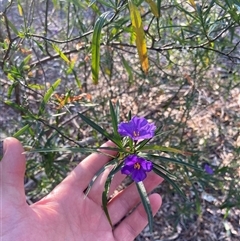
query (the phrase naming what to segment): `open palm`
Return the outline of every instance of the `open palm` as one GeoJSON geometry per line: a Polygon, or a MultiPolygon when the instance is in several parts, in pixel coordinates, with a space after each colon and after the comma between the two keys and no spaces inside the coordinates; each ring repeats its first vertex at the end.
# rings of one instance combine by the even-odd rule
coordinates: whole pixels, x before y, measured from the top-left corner
{"type": "MultiPolygon", "coordinates": [[[[102,209],[101,202],[101,197],[105,181],[108,174],[109,170],[105,171],[97,180],[86,198],[84,191],[95,174],[104,164],[110,160],[109,156],[97,153],[92,154],[82,161],[51,193],[41,200],[30,206],[26,203],[23,180],[24,180],[25,162],[22,145],[15,138],[7,138],[4,142],[4,155],[0,165],[0,182],[1,210],[0,214],[1,232],[1,240],[4,241],[69,241],[131,241],[138,235],[147,223],[147,218],[143,206],[139,205],[131,214],[125,217],[139,202],[139,196],[135,185],[131,185],[123,191],[114,196],[108,204],[109,213],[113,224],[116,228],[112,229],[102,209]]],[[[156,175],[150,173],[145,181],[146,188],[149,192],[163,181],[156,175]]],[[[151,194],[150,200],[154,215],[161,205],[161,197],[157,194],[151,194]]],[[[110,190],[111,194],[126,176],[118,172],[114,178],[110,190]]],[[[110,155],[115,155],[114,151],[104,151],[110,155]]],[[[109,142],[104,145],[112,145],[109,142]]]]}

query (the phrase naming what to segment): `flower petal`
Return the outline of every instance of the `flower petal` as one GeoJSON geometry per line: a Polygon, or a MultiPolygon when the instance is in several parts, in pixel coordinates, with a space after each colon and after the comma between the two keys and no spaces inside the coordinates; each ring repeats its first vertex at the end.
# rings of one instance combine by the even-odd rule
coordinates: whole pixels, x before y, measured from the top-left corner
{"type": "Polygon", "coordinates": [[[210,165],[209,164],[205,164],[204,167],[205,172],[209,174],[210,175],[212,175],[214,172],[210,165]]]}
{"type": "Polygon", "coordinates": [[[134,165],[138,160],[138,156],[134,155],[128,155],[125,159],[124,161],[125,165],[134,165]]]}
{"type": "Polygon", "coordinates": [[[134,116],[130,121],[126,123],[122,122],[118,125],[118,131],[121,136],[127,136],[134,140],[138,140],[149,139],[153,137],[155,133],[156,127],[152,122],[152,124],[148,123],[148,122],[145,118],[134,116]]]}
{"type": "Polygon", "coordinates": [[[144,159],[145,161],[141,163],[141,167],[142,167],[144,171],[149,172],[153,169],[153,165],[152,162],[148,161],[144,159]]]}
{"type": "Polygon", "coordinates": [[[145,170],[141,170],[143,169],[137,170],[135,169],[132,173],[131,178],[132,176],[132,179],[136,182],[142,181],[146,178],[147,174],[146,176],[146,172],[143,171],[145,170]]]}
{"type": "Polygon", "coordinates": [[[153,166],[152,162],[149,161],[145,159],[134,154],[126,157],[124,161],[124,165],[121,170],[121,173],[127,175],[131,175],[132,179],[136,182],[138,182],[143,180],[147,177],[146,172],[150,172],[152,170],[153,166]]]}
{"type": "Polygon", "coordinates": [[[123,122],[119,124],[118,127],[118,131],[121,136],[127,136],[131,137],[132,135],[132,134],[134,127],[131,122],[125,123],[123,122]]]}
{"type": "Polygon", "coordinates": [[[121,173],[126,175],[130,175],[134,170],[134,167],[132,166],[128,166],[126,165],[121,168],[121,173]]]}

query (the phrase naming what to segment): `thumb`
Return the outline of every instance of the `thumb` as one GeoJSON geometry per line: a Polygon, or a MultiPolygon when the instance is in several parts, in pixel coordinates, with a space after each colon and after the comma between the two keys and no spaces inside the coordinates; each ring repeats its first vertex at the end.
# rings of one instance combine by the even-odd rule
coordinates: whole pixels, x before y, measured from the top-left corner
{"type": "Polygon", "coordinates": [[[24,201],[25,203],[24,181],[25,167],[26,169],[24,150],[21,144],[17,139],[13,138],[6,138],[3,143],[3,157],[0,163],[0,192],[3,200],[7,203],[22,205],[24,201]]]}

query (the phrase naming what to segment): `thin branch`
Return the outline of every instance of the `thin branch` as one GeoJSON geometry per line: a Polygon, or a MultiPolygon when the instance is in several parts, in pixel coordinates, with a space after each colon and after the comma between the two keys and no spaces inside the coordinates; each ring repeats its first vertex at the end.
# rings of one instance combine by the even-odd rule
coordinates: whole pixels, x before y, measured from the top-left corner
{"type": "Polygon", "coordinates": [[[36,118],[36,120],[47,126],[52,129],[53,129],[58,132],[58,133],[66,139],[80,147],[82,147],[78,142],[74,140],[67,136],[63,133],[56,127],[47,123],[44,119],[38,118],[36,118]]]}

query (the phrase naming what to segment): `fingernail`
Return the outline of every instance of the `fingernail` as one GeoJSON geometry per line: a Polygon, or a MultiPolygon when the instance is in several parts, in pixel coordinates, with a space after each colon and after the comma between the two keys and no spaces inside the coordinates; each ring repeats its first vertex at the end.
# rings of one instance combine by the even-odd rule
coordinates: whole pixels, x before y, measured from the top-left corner
{"type": "Polygon", "coordinates": [[[3,140],[0,140],[0,162],[2,160],[3,156],[4,152],[3,154],[3,140]]]}

